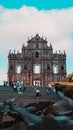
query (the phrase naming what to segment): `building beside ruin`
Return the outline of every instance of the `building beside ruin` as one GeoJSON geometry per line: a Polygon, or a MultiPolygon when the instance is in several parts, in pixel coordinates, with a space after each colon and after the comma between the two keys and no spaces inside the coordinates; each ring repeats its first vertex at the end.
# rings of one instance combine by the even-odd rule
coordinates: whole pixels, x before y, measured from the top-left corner
{"type": "Polygon", "coordinates": [[[17,54],[14,50],[14,52],[9,51],[8,58],[8,79],[9,83],[19,81],[24,81],[22,82],[26,85],[33,85],[46,86],[52,81],[66,81],[66,55],[65,51],[61,53],[60,51],[55,53],[54,54],[52,44],[51,44],[48,45],[46,38],[40,37],[37,33],[36,35],[27,41],[27,45],[23,44],[21,53],[17,52],[17,54]]]}

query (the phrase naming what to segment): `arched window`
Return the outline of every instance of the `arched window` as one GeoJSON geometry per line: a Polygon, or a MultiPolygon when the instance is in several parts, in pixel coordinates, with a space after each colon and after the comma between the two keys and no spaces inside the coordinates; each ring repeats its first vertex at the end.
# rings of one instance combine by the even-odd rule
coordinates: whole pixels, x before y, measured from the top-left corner
{"type": "Polygon", "coordinates": [[[36,43],[36,48],[38,48],[38,43],[36,43]]]}
{"type": "Polygon", "coordinates": [[[40,74],[41,72],[41,68],[40,64],[37,65],[35,64],[33,69],[35,70],[33,70],[35,74],[40,74]]]}
{"type": "Polygon", "coordinates": [[[21,73],[21,65],[17,65],[16,68],[16,73],[19,73],[17,74],[21,73]]]}
{"type": "Polygon", "coordinates": [[[65,66],[61,65],[61,70],[64,70],[64,67],[65,66]]]}
{"type": "Polygon", "coordinates": [[[56,74],[58,73],[58,65],[53,65],[53,73],[56,74]]]}
{"type": "Polygon", "coordinates": [[[37,51],[35,54],[36,59],[37,58],[39,58],[39,53],[37,51]]]}

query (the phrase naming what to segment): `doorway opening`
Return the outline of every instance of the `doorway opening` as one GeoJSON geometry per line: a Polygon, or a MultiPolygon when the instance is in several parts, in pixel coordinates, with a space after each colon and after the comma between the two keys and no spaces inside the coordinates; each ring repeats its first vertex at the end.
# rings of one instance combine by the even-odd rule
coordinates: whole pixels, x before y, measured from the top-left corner
{"type": "Polygon", "coordinates": [[[33,83],[33,85],[39,87],[37,86],[41,86],[41,81],[39,80],[34,80],[33,83]]]}

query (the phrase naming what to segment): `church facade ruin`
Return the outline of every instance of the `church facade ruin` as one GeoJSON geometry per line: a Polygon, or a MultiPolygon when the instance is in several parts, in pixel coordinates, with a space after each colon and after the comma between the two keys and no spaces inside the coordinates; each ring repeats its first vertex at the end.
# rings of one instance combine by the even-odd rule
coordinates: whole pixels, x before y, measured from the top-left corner
{"type": "Polygon", "coordinates": [[[65,50],[62,54],[60,51],[55,53],[53,52],[53,48],[51,44],[49,46],[46,39],[42,38],[37,34],[33,37],[34,38],[28,39],[26,47],[24,43],[22,46],[22,50],[21,53],[17,52],[17,54],[15,51],[13,52],[10,51],[8,55],[8,80],[10,84],[12,82],[23,81],[24,85],[33,85],[46,86],[51,82],[62,81],[66,81],[66,55],[65,50]]]}

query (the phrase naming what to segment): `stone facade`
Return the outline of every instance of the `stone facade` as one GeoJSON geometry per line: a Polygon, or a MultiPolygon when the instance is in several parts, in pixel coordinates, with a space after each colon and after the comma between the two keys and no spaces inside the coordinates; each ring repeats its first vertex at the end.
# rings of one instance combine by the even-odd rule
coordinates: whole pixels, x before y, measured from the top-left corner
{"type": "Polygon", "coordinates": [[[37,35],[27,41],[27,43],[26,47],[24,43],[22,46],[22,51],[21,53],[17,52],[17,54],[15,51],[13,52],[10,51],[8,55],[8,79],[9,83],[18,81],[23,81],[24,84],[31,85],[47,86],[51,81],[66,81],[66,55],[65,50],[62,54],[59,50],[59,53],[53,53],[53,49],[51,43],[48,47],[47,43],[48,43],[46,39],[42,38],[37,34],[35,34],[37,35]]]}

